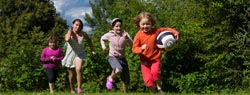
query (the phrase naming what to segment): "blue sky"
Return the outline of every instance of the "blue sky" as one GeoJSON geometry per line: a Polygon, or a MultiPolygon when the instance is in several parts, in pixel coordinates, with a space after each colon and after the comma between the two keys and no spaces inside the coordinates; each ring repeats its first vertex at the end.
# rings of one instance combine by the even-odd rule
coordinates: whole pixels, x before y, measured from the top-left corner
{"type": "Polygon", "coordinates": [[[54,5],[56,9],[57,13],[60,13],[61,17],[66,20],[67,20],[67,24],[70,25],[71,25],[72,21],[76,18],[78,18],[82,20],[84,24],[84,26],[83,31],[87,31],[85,32],[91,31],[91,28],[85,25],[87,24],[85,20],[83,20],[84,14],[86,13],[91,15],[92,13],[92,12],[91,8],[89,4],[89,0],[50,0],[54,2],[54,5]]]}

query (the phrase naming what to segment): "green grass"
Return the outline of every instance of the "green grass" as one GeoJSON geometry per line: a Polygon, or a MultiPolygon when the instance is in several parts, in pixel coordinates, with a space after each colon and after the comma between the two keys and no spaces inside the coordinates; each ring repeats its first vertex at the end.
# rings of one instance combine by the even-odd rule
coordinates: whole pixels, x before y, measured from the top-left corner
{"type": "MultiPolygon", "coordinates": [[[[48,92],[9,92],[1,93],[0,91],[0,95],[72,95],[70,92],[56,92],[52,94],[51,94],[48,92]]],[[[111,93],[107,92],[99,93],[101,92],[97,93],[99,92],[95,93],[89,93],[75,94],[74,95],[152,95],[149,93],[127,93],[127,94],[116,92],[109,92],[111,93]]],[[[157,95],[161,95],[159,94],[154,94],[157,95]]]]}
{"type": "MultiPolygon", "coordinates": [[[[16,91],[18,92],[0,92],[0,95],[73,95],[69,92],[56,92],[52,94],[51,94],[48,92],[43,91],[45,92],[20,92],[16,91]]],[[[244,92],[243,90],[242,92],[232,93],[234,94],[224,93],[219,93],[207,94],[203,94],[187,93],[166,93],[166,95],[250,95],[250,92],[248,91],[244,92]]],[[[98,92],[96,93],[91,93],[75,94],[76,95],[152,95],[149,93],[138,93],[132,92],[134,93],[129,93],[125,94],[120,92],[106,92],[100,93],[102,92],[98,92]]],[[[161,95],[157,93],[155,94],[153,95],[161,95]]]]}

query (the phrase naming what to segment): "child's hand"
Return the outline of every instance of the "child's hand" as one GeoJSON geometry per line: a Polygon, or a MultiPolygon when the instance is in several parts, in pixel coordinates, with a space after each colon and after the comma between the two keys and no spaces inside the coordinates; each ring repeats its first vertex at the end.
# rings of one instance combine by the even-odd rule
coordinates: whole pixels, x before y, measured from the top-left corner
{"type": "Polygon", "coordinates": [[[164,48],[163,51],[166,52],[169,50],[166,48],[164,48]]]}
{"type": "Polygon", "coordinates": [[[105,53],[107,53],[107,48],[104,48],[103,51],[105,53]]]}
{"type": "Polygon", "coordinates": [[[146,44],[143,44],[141,47],[142,50],[145,50],[147,46],[146,44]]]}
{"type": "Polygon", "coordinates": [[[97,54],[95,53],[97,52],[93,51],[91,52],[92,56],[95,56],[97,54]]]}
{"type": "Polygon", "coordinates": [[[66,33],[69,35],[73,34],[72,33],[72,31],[70,30],[66,33]]]}
{"type": "Polygon", "coordinates": [[[55,56],[52,56],[50,57],[53,62],[55,62],[55,58],[56,60],[55,56]]]}
{"type": "Polygon", "coordinates": [[[121,55],[119,52],[115,51],[114,54],[118,56],[122,56],[121,55]]]}
{"type": "Polygon", "coordinates": [[[175,35],[176,42],[180,41],[179,40],[179,35],[177,35],[179,34],[175,35]]]}
{"type": "Polygon", "coordinates": [[[127,33],[125,32],[123,32],[123,37],[127,38],[127,33]]]}

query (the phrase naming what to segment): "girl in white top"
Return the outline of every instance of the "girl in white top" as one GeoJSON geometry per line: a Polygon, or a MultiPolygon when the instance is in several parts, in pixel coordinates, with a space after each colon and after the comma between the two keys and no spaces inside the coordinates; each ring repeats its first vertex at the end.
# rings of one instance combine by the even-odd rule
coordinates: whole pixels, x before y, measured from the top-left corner
{"type": "Polygon", "coordinates": [[[75,19],[72,23],[71,30],[68,31],[65,36],[65,39],[67,47],[66,54],[63,60],[62,59],[62,64],[66,67],[68,68],[69,77],[69,81],[71,90],[71,93],[82,93],[83,91],[81,87],[82,83],[82,66],[85,60],[85,54],[83,44],[82,44],[84,39],[86,39],[87,42],[90,47],[92,55],[95,55],[94,48],[93,50],[93,45],[91,40],[87,34],[88,33],[86,33],[82,31],[83,25],[82,21],[79,19],[75,19]],[[73,80],[75,76],[73,75],[76,75],[77,83],[78,86],[76,91],[75,89],[74,86],[74,80],[73,80]]]}

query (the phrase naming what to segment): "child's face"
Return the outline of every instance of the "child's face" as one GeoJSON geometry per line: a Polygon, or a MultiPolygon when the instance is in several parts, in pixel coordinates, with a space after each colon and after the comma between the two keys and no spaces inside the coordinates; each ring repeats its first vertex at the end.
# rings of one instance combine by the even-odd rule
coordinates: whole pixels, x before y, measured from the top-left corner
{"type": "Polygon", "coordinates": [[[139,23],[140,29],[144,31],[142,32],[149,32],[151,30],[152,26],[152,25],[151,21],[147,18],[142,18],[139,23]]]}
{"type": "Polygon", "coordinates": [[[121,22],[116,22],[114,26],[111,28],[117,33],[121,33],[121,30],[122,26],[121,22]]]}
{"type": "Polygon", "coordinates": [[[72,26],[73,29],[71,29],[75,32],[81,31],[79,30],[80,28],[81,23],[78,21],[76,21],[72,26]]]}
{"type": "Polygon", "coordinates": [[[55,47],[55,42],[49,42],[48,44],[49,48],[54,49],[55,47]]]}

